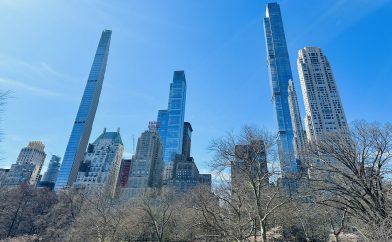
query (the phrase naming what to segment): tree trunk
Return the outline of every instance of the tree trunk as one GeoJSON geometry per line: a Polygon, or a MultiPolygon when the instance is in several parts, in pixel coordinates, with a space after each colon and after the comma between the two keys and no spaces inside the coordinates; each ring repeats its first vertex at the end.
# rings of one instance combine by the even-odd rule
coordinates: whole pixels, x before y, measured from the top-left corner
{"type": "Polygon", "coordinates": [[[19,214],[19,212],[21,208],[22,202],[23,202],[22,198],[21,198],[14,216],[12,220],[12,222],[10,226],[7,234],[7,238],[12,236],[11,235],[11,234],[15,223],[19,214]]]}
{"type": "Polygon", "coordinates": [[[334,234],[335,238],[335,242],[340,242],[339,236],[340,232],[339,234],[334,234]]]}
{"type": "Polygon", "coordinates": [[[265,242],[267,242],[266,226],[265,221],[261,220],[263,221],[260,221],[260,225],[261,237],[262,240],[260,241],[265,242]]]}

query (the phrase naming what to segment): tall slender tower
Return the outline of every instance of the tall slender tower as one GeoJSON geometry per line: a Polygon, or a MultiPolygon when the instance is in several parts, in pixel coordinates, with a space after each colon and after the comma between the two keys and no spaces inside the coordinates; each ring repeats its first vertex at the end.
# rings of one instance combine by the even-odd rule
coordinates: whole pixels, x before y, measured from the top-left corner
{"type": "Polygon", "coordinates": [[[167,110],[159,110],[158,115],[158,131],[162,141],[163,147],[163,159],[166,165],[174,158],[175,154],[181,154],[182,152],[183,133],[184,127],[185,106],[186,96],[186,82],[185,75],[184,71],[174,71],[173,81],[170,85],[170,90],[168,108],[167,110]]]}
{"type": "Polygon", "coordinates": [[[297,96],[294,86],[294,84],[293,80],[289,80],[288,94],[289,106],[291,115],[291,119],[293,130],[294,137],[293,140],[295,157],[299,162],[303,157],[302,152],[306,142],[306,135],[304,130],[303,129],[299,108],[297,96]]]}
{"type": "Polygon", "coordinates": [[[104,78],[109,51],[110,40],[112,31],[110,30],[103,30],[90,72],[84,92],[69,140],[55,186],[55,190],[63,188],[72,185],[76,178],[80,164],[83,159],[89,139],[98,104],[104,78]]]}
{"type": "Polygon", "coordinates": [[[292,79],[292,74],[283,25],[279,3],[268,3],[266,9],[266,16],[264,19],[264,26],[267,55],[267,59],[270,83],[272,94],[272,102],[276,118],[278,130],[278,141],[279,157],[282,171],[284,176],[298,171],[298,167],[294,156],[293,139],[293,132],[288,101],[288,92],[289,80],[292,79]]]}
{"type": "Polygon", "coordinates": [[[317,141],[321,136],[327,132],[343,132],[347,131],[348,127],[343,107],[332,70],[330,63],[319,47],[305,47],[299,50],[297,63],[301,86],[305,107],[306,114],[305,121],[306,134],[309,142],[317,141]]]}

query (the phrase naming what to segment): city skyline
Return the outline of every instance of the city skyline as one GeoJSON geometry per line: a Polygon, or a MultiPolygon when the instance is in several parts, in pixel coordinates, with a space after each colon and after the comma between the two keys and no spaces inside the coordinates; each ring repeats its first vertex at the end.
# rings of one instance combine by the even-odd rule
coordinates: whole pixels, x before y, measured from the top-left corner
{"type": "MultiPolygon", "coordinates": [[[[233,26],[234,31],[228,31],[212,36],[214,45],[203,45],[201,53],[208,57],[192,54],[199,62],[206,58],[204,66],[198,68],[188,68],[193,64],[182,55],[177,55],[174,61],[151,70],[152,74],[147,74],[141,83],[152,82],[145,87],[129,88],[122,81],[117,88],[106,83],[108,91],[104,96],[105,103],[97,110],[97,121],[94,126],[92,136],[100,132],[105,125],[113,129],[119,127],[124,131],[125,150],[132,154],[132,138],[142,131],[141,127],[149,120],[154,120],[154,112],[166,104],[167,88],[173,70],[184,69],[187,74],[189,96],[187,104],[187,121],[191,122],[196,131],[193,137],[193,157],[205,170],[209,155],[206,149],[210,140],[232,129],[239,129],[242,125],[249,123],[275,130],[266,72],[264,44],[261,18],[264,16],[264,3],[253,3],[242,8],[250,9],[257,5],[257,11],[250,11],[250,18],[234,15],[240,22],[233,26]],[[237,72],[226,68],[240,64],[239,59],[244,60],[248,66],[237,72]],[[256,36],[246,48],[243,41],[241,36],[256,36]],[[222,105],[226,105],[230,110],[212,115],[222,105]],[[237,103],[224,97],[234,95],[239,96],[237,103]],[[121,109],[111,110],[111,105],[122,103],[121,109]],[[221,94],[217,95],[218,86],[226,85],[221,94]],[[223,58],[233,60],[222,64],[218,62],[223,58]],[[252,80],[244,83],[240,77],[245,77],[252,80]],[[132,95],[122,92],[119,88],[127,89],[132,95]],[[205,67],[213,63],[216,69],[205,67]],[[210,116],[209,123],[202,121],[210,116]],[[185,59],[183,67],[178,63],[185,59]],[[248,105],[252,108],[239,108],[248,105]],[[224,55],[224,51],[233,50],[224,55]],[[243,76],[249,70],[251,74],[243,76]],[[143,111],[139,103],[144,104],[143,111]],[[229,39],[225,46],[225,38],[229,39]]],[[[69,136],[72,121],[74,117],[83,84],[79,84],[91,61],[91,47],[83,48],[96,42],[97,33],[107,26],[92,26],[80,37],[73,39],[51,37],[51,40],[65,48],[68,53],[63,55],[66,61],[76,57],[81,59],[76,65],[64,68],[59,59],[49,58],[43,62],[40,61],[50,54],[33,54],[28,58],[24,58],[22,54],[15,54],[10,51],[5,51],[0,62],[7,72],[1,78],[1,83],[5,88],[13,90],[13,98],[8,101],[2,125],[5,133],[4,140],[0,146],[4,159],[0,162],[0,167],[7,167],[16,160],[17,154],[24,144],[30,140],[43,140],[49,152],[62,156],[69,136]],[[51,80],[48,86],[15,76],[11,72],[12,67],[36,73],[36,77],[42,75],[51,80]],[[32,124],[28,124],[25,119],[17,120],[17,115],[20,111],[29,116],[31,112],[41,114],[35,116],[32,124]],[[68,94],[61,94],[64,86],[60,81],[68,78],[72,80],[64,91],[68,94]],[[78,44],[85,47],[71,53],[70,48],[78,44]],[[30,102],[34,103],[29,110],[21,108],[30,102]],[[38,128],[30,130],[33,123],[38,128]],[[49,134],[42,134],[47,127],[49,134]],[[13,82],[14,78],[22,82],[13,82]],[[58,124],[52,126],[48,122],[58,124]]],[[[295,63],[297,50],[311,44],[319,46],[325,50],[331,60],[348,120],[362,119],[385,121],[391,120],[391,116],[385,108],[391,104],[386,98],[379,100],[371,100],[368,91],[372,94],[384,92],[387,79],[382,77],[369,79],[374,73],[371,68],[374,63],[369,63],[368,71],[354,68],[354,64],[370,62],[371,57],[385,57],[379,59],[385,76],[391,63],[385,56],[391,51],[388,45],[385,53],[365,53],[363,60],[358,60],[361,40],[353,44],[349,35],[350,31],[359,29],[366,33],[365,27],[382,19],[377,13],[385,14],[392,9],[390,4],[374,4],[370,10],[362,10],[363,17],[354,16],[351,25],[331,39],[319,41],[299,37],[294,34],[300,30],[301,23],[294,24],[295,14],[291,2],[279,1],[282,9],[283,17],[289,48],[289,54],[296,87],[299,91],[299,83],[295,63]],[[354,86],[359,78],[363,81],[363,86],[354,86]],[[354,56],[347,58],[347,52],[340,53],[344,49],[354,56]],[[379,102],[378,108],[370,108],[379,102]],[[355,92],[361,97],[354,97],[355,92]],[[380,6],[388,7],[380,10],[380,6]],[[353,87],[356,91],[350,92],[353,87]]],[[[110,63],[111,82],[115,83],[122,79],[114,74],[126,66],[130,66],[132,62],[126,62],[117,67],[119,50],[125,44],[120,41],[125,31],[119,31],[113,41],[118,41],[114,63],[110,63]]],[[[152,61],[154,56],[150,50],[147,56],[133,71],[126,81],[138,83],[141,73],[146,74],[147,66],[136,71],[147,59],[152,61]]],[[[336,25],[322,19],[323,26],[327,28],[336,25]]],[[[39,45],[36,36],[31,43],[41,47],[45,53],[44,45],[39,45]]],[[[181,46],[181,50],[190,46],[198,46],[194,42],[181,46]]],[[[175,18],[184,18],[176,14],[169,22],[173,25],[175,18]]],[[[389,35],[381,41],[386,44],[390,39],[389,35]]],[[[132,48],[147,49],[148,44],[141,47],[140,45],[132,48]]],[[[209,12],[218,7],[211,3],[209,12]]],[[[192,37],[185,29],[187,41],[192,37]]],[[[302,118],[304,115],[303,104],[300,104],[302,118]]],[[[234,4],[226,8],[233,9],[239,6],[234,4]]],[[[216,20],[218,25],[217,19],[207,15],[209,20],[216,20]]],[[[135,55],[135,59],[139,59],[141,55],[135,55]]],[[[166,14],[170,13],[168,9],[164,9],[166,14]]],[[[18,30],[16,35],[23,36],[18,30]]],[[[8,36],[4,41],[11,41],[8,36]]],[[[161,58],[165,59],[166,51],[161,58]]],[[[368,39],[373,36],[366,34],[368,39]]],[[[159,36],[164,33],[154,33],[159,36]]],[[[10,5],[10,9],[16,8],[10,5]]],[[[308,19],[304,18],[303,23],[308,19]]]]}

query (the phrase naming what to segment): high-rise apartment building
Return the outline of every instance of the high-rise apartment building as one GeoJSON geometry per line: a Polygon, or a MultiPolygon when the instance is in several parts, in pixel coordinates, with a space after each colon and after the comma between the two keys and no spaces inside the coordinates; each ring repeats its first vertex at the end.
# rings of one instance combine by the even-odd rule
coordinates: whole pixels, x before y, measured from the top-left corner
{"type": "Polygon", "coordinates": [[[46,157],[46,154],[44,150],[45,146],[42,142],[38,141],[32,141],[30,142],[29,142],[28,146],[22,149],[17,159],[16,163],[19,164],[31,163],[34,164],[34,169],[31,176],[29,180],[29,184],[34,185],[36,185],[39,180],[40,175],[42,168],[44,162],[46,157]]]}
{"type": "Polygon", "coordinates": [[[57,178],[59,169],[61,164],[60,162],[61,158],[60,157],[56,155],[52,155],[51,159],[50,159],[48,167],[41,180],[39,186],[44,187],[48,187],[52,189],[53,189],[57,178]]]}
{"type": "Polygon", "coordinates": [[[321,136],[327,132],[347,132],[348,126],[343,107],[332,70],[331,65],[321,49],[318,47],[305,47],[299,50],[297,63],[306,114],[305,119],[305,125],[307,138],[309,142],[317,141],[321,136]]]}
{"type": "Polygon", "coordinates": [[[22,148],[18,156],[16,163],[11,165],[11,168],[6,177],[3,183],[5,185],[18,185],[22,183],[27,183],[35,186],[39,181],[40,177],[40,173],[42,169],[43,164],[46,157],[46,154],[44,150],[45,147],[43,143],[39,141],[30,141],[27,147],[22,148]]]}
{"type": "Polygon", "coordinates": [[[272,94],[272,101],[278,128],[277,140],[279,152],[279,157],[282,171],[284,176],[298,172],[298,166],[294,154],[293,137],[294,137],[290,114],[290,110],[288,100],[288,94],[289,80],[292,79],[292,74],[283,25],[281,13],[279,4],[275,3],[267,3],[266,12],[266,16],[264,19],[264,26],[269,74],[270,83],[272,94]]]}
{"type": "Polygon", "coordinates": [[[89,145],[83,161],[80,166],[76,181],[74,182],[73,186],[77,188],[82,188],[90,190],[95,189],[103,189],[113,196],[115,196],[118,177],[122,159],[123,151],[123,145],[119,130],[116,132],[107,132],[105,128],[103,132],[92,144],[89,145]]]}
{"type": "Polygon", "coordinates": [[[160,136],[157,131],[157,124],[154,122],[150,122],[148,130],[142,133],[138,140],[136,152],[132,158],[130,171],[126,187],[121,188],[121,197],[124,199],[132,199],[151,188],[160,188],[162,185],[164,163],[162,157],[163,151],[160,136]]]}
{"type": "Polygon", "coordinates": [[[291,115],[291,119],[293,130],[294,137],[293,138],[294,149],[295,157],[298,161],[299,164],[301,162],[300,161],[303,157],[303,149],[305,148],[306,140],[306,135],[304,130],[303,129],[302,120],[300,114],[297,95],[295,89],[293,80],[289,80],[288,94],[288,98],[290,111],[291,115]]]}
{"type": "Polygon", "coordinates": [[[184,125],[185,108],[186,94],[186,82],[185,75],[184,71],[174,71],[173,81],[170,85],[170,90],[168,108],[167,110],[159,110],[158,115],[158,131],[162,141],[163,149],[163,159],[166,165],[174,158],[175,154],[181,154],[182,152],[183,135],[184,125]]]}
{"type": "Polygon", "coordinates": [[[55,189],[60,189],[72,185],[76,178],[80,164],[83,159],[89,139],[98,104],[104,78],[109,51],[111,35],[111,30],[104,30],[102,33],[91,69],[79,108],[68,143],[63,160],[56,183],[55,189]]]}

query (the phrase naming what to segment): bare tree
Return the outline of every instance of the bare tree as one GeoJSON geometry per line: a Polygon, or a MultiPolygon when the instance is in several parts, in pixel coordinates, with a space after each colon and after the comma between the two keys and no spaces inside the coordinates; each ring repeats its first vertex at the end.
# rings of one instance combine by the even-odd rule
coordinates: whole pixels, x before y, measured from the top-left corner
{"type": "Polygon", "coordinates": [[[324,135],[316,142],[309,144],[307,152],[307,162],[310,168],[310,179],[309,179],[312,196],[317,203],[343,211],[344,219],[346,214],[368,225],[379,226],[389,219],[391,207],[391,201],[387,197],[388,190],[385,185],[390,176],[390,169],[388,165],[392,158],[392,125],[388,124],[382,125],[374,123],[362,122],[355,122],[350,131],[351,132],[343,133],[332,132],[324,135]]]}
{"type": "Polygon", "coordinates": [[[82,212],[82,209],[86,201],[86,195],[83,190],[66,189],[68,190],[59,190],[56,195],[57,197],[57,202],[52,206],[50,210],[46,215],[42,217],[42,223],[45,223],[46,225],[41,233],[40,233],[42,241],[65,241],[70,232],[73,228],[75,222],[82,212]]]}
{"type": "Polygon", "coordinates": [[[110,192],[105,191],[105,189],[97,189],[89,191],[85,194],[85,201],[78,216],[77,217],[70,237],[69,238],[70,241],[78,241],[82,240],[89,241],[98,241],[102,242],[107,241],[118,241],[120,226],[125,217],[125,209],[124,205],[112,197],[110,192]]]}
{"type": "Polygon", "coordinates": [[[210,150],[215,153],[214,159],[212,165],[213,170],[219,174],[231,172],[231,197],[225,201],[220,197],[226,203],[232,208],[242,207],[245,201],[255,212],[254,217],[249,218],[253,223],[253,233],[255,237],[260,236],[262,242],[267,240],[267,231],[268,219],[280,208],[289,202],[289,199],[281,188],[269,182],[272,177],[277,177],[280,173],[275,169],[277,164],[276,137],[265,130],[261,130],[254,127],[245,126],[239,135],[228,133],[225,137],[211,141],[210,150]]]}
{"type": "Polygon", "coordinates": [[[57,201],[55,194],[45,189],[36,189],[26,184],[23,184],[17,188],[6,190],[2,195],[0,209],[0,238],[9,238],[22,235],[34,235],[41,236],[44,230],[49,226],[44,219],[50,212],[52,208],[57,201]]]}
{"type": "Polygon", "coordinates": [[[192,192],[190,201],[196,213],[193,218],[191,228],[199,230],[199,236],[207,240],[220,241],[248,241],[249,238],[255,235],[254,228],[256,214],[254,209],[246,196],[238,197],[235,202],[232,199],[229,183],[222,183],[213,191],[203,187],[196,189],[192,192]]]}
{"type": "Polygon", "coordinates": [[[140,196],[140,197],[136,202],[137,209],[142,212],[141,215],[140,222],[146,226],[147,230],[146,232],[147,236],[151,235],[153,240],[154,239],[160,242],[165,241],[169,239],[176,234],[174,232],[176,228],[178,216],[181,216],[181,204],[177,202],[177,200],[174,191],[167,189],[157,190],[159,189],[150,189],[140,196]]]}

